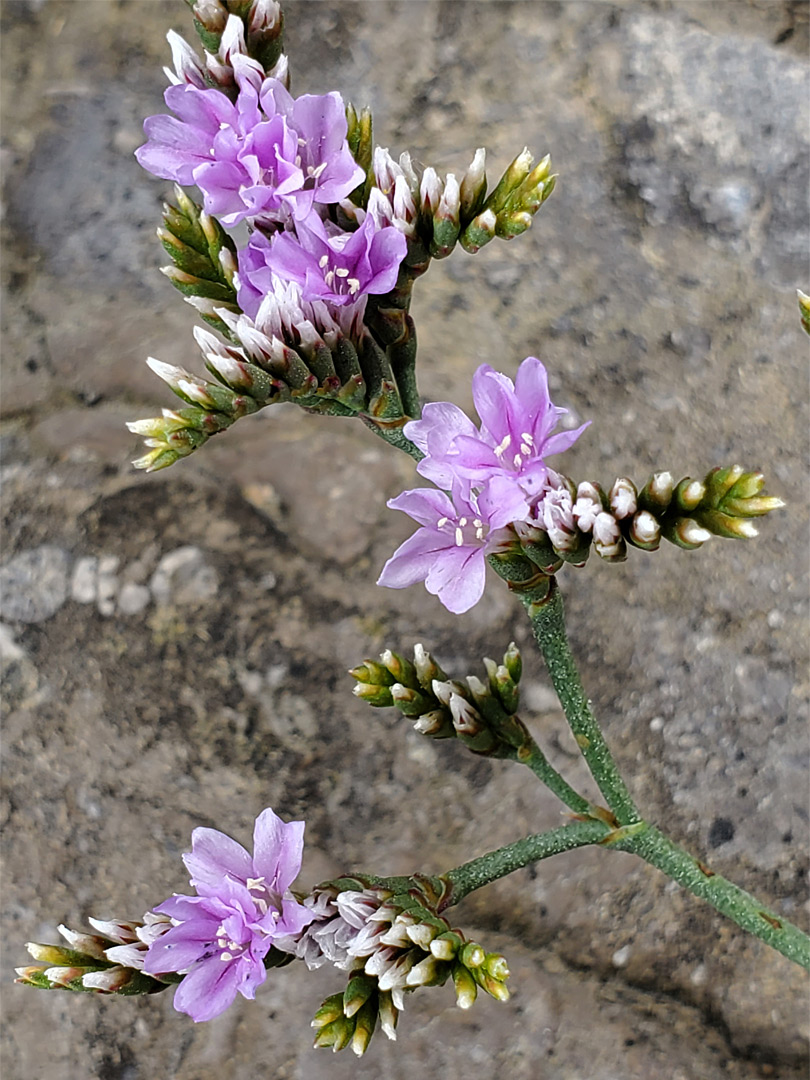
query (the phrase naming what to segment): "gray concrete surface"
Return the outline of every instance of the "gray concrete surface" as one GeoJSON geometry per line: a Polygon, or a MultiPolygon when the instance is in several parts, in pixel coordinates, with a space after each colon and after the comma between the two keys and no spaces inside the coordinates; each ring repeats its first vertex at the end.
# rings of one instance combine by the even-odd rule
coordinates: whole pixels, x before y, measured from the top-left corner
{"type": "MultiPolygon", "coordinates": [[[[807,984],[798,970],[627,855],[587,850],[558,858],[467,898],[456,919],[511,959],[514,999],[459,1013],[448,990],[419,993],[409,1002],[396,1046],[377,1038],[363,1061],[310,1050],[309,1016],[340,978],[288,967],[218,1020],[198,1027],[173,1012],[169,996],[133,1001],[37,993],[8,985],[25,940],[53,940],[58,921],[79,927],[88,914],[134,916],[186,883],[179,857],[195,825],[216,826],[244,840],[263,806],[308,821],[304,886],[344,869],[438,871],[559,819],[557,803],[513,765],[479,760],[356,702],[344,669],[366,655],[422,641],[456,674],[515,639],[524,647],[526,717],[555,762],[586,782],[518,608],[494,582],[483,605],[457,620],[419,588],[397,593],[373,586],[382,561],[410,530],[383,502],[413,481],[411,465],[351,423],[315,419],[285,407],[241,422],[191,459],[151,478],[128,467],[138,445],[122,424],[172,401],[142,361],[148,355],[198,368],[190,311],[157,272],[162,254],[152,233],[168,186],[141,173],[133,158],[143,116],[161,111],[166,29],[193,33],[180,0],[8,0],[2,5],[4,206],[2,682],[5,711],[3,821],[4,1080],[61,1076],[102,1080],[363,1077],[546,1077],[550,1080],[714,1080],[807,1075],[807,984]]],[[[589,692],[632,788],[648,815],[727,875],[807,927],[807,349],[796,319],[794,287],[807,285],[807,5],[793,2],[289,2],[288,39],[297,92],[335,89],[374,108],[378,142],[445,169],[465,167],[476,145],[488,146],[493,175],[527,142],[537,156],[551,149],[561,182],[527,237],[434,265],[415,297],[422,393],[468,405],[470,372],[484,360],[511,373],[529,352],[548,364],[555,400],[595,422],[565,461],[570,474],[609,482],[620,471],[643,480],[653,467],[694,474],[731,461],[763,468],[788,505],[753,543],[716,541],[692,555],[671,549],[563,575],[571,631],[589,692]]]]}

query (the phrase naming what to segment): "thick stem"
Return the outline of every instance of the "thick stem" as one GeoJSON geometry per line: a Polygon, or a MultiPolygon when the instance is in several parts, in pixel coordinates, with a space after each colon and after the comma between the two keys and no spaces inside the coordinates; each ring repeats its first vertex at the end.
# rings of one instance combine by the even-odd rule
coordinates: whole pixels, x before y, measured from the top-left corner
{"type": "Polygon", "coordinates": [[[719,911],[781,953],[810,971],[810,937],[757,899],[690,855],[652,825],[647,828],[625,838],[611,846],[637,855],[666,874],[695,895],[708,902],[719,911]]]}
{"type": "Polygon", "coordinates": [[[575,848],[604,841],[611,833],[610,827],[600,822],[589,821],[571,824],[543,833],[527,837],[481,856],[443,874],[442,879],[448,885],[440,906],[444,909],[457,903],[471,892],[532,863],[575,848]]]}
{"type": "Polygon", "coordinates": [[[591,711],[566,635],[562,599],[556,580],[552,579],[547,598],[539,603],[523,601],[531,621],[535,638],[545,660],[552,682],[576,741],[594,778],[620,825],[632,824],[640,820],[640,815],[618,770],[595,718],[591,711]]]}

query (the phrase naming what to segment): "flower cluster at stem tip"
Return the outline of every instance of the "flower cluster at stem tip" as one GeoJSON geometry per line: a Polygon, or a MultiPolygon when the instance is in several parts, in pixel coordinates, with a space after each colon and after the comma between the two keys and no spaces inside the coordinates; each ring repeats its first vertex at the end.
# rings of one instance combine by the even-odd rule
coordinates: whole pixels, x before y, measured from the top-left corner
{"type": "Polygon", "coordinates": [[[269,807],[257,817],[254,829],[254,852],[252,856],[237,842],[215,829],[197,828],[192,833],[192,851],[183,856],[196,896],[176,894],[154,909],[156,914],[168,917],[170,927],[149,945],[141,969],[154,977],[174,972],[185,975],[174,997],[175,1008],[190,1015],[196,1022],[212,1019],[229,1006],[238,994],[253,1000],[256,989],[266,978],[264,959],[277,939],[296,936],[313,920],[313,914],[295,899],[288,889],[300,870],[303,846],[304,822],[283,822],[269,807]]]}
{"type": "Polygon", "coordinates": [[[380,217],[350,206],[346,209],[360,226],[351,231],[342,228],[328,211],[342,203],[367,177],[348,147],[345,104],[338,92],[293,98],[280,79],[265,75],[260,63],[237,51],[229,57],[238,91],[234,102],[219,89],[180,81],[166,90],[165,101],[176,116],[158,115],[145,120],[148,142],[135,153],[140,164],[154,175],[184,185],[197,185],[203,195],[205,211],[229,228],[245,221],[251,229],[250,241],[238,254],[237,295],[242,311],[255,318],[263,297],[273,292],[277,282],[291,283],[302,301],[320,300],[337,307],[363,308],[368,294],[384,294],[394,287],[407,246],[406,236],[396,226],[383,224],[380,217]]]}
{"type": "Polygon", "coordinates": [[[480,366],[472,378],[473,399],[482,424],[478,429],[458,406],[445,402],[426,404],[421,419],[405,424],[404,431],[424,455],[416,470],[443,490],[419,489],[407,491],[387,503],[390,508],[405,511],[422,526],[401,545],[385,565],[377,584],[401,589],[420,581],[453,613],[463,613],[475,605],[483,595],[487,554],[498,548],[504,527],[520,522],[537,523],[547,531],[555,518],[570,511],[571,495],[544,460],[571,447],[588,425],[557,432],[556,427],[567,412],[550,401],[546,370],[538,358],[528,356],[519,367],[515,382],[487,365],[480,366]]]}

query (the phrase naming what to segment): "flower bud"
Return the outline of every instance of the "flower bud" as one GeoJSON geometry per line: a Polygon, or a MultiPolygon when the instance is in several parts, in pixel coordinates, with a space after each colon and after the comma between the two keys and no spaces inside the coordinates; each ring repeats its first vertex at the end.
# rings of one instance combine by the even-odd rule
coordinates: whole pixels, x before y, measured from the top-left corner
{"type": "Polygon", "coordinates": [[[467,225],[483,206],[486,196],[486,173],[485,169],[486,153],[485,148],[478,148],[475,152],[472,162],[464,174],[460,186],[460,219],[463,225],[467,225]]]}
{"type": "Polygon", "coordinates": [[[422,644],[418,643],[414,647],[414,665],[417,679],[421,687],[427,691],[431,691],[433,680],[446,681],[446,675],[435,661],[429,652],[425,650],[422,644]]]}
{"type": "Polygon", "coordinates": [[[458,1006],[463,1009],[469,1009],[474,1003],[477,996],[477,985],[469,970],[459,963],[458,965],[454,966],[452,974],[456,996],[458,1006]]]}
{"type": "Polygon", "coordinates": [[[632,481],[626,478],[618,478],[611,487],[608,498],[610,507],[616,519],[620,520],[632,516],[637,511],[637,490],[632,481]]]}
{"type": "Polygon", "coordinates": [[[648,509],[654,514],[662,512],[668,508],[672,500],[674,485],[674,478],[670,472],[655,472],[646,483],[639,496],[639,506],[644,509],[648,509]]]}
{"type": "Polygon", "coordinates": [[[706,486],[699,481],[686,477],[677,484],[674,493],[674,502],[679,509],[686,513],[690,513],[698,507],[706,494],[706,486]]]}

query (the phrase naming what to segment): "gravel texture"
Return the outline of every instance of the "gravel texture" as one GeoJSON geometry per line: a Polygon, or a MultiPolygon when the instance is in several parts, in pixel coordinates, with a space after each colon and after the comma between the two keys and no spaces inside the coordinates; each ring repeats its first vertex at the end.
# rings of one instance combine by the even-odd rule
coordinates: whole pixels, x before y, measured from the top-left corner
{"type": "MultiPolygon", "coordinates": [[[[162,253],[152,233],[169,186],[142,173],[133,159],[143,116],[160,111],[168,28],[194,33],[180,0],[10,0],[3,5],[4,372],[0,447],[5,491],[0,642],[5,716],[3,939],[6,970],[26,960],[25,940],[55,940],[56,923],[81,926],[87,915],[133,917],[186,884],[180,857],[195,825],[218,827],[246,842],[262,807],[308,821],[304,887],[344,870],[437,872],[560,819],[557,802],[514,767],[419,738],[407,723],[358,703],[344,670],[366,656],[423,642],[455,676],[516,640],[524,650],[526,719],[554,762],[588,785],[518,606],[495,581],[478,609],[454,619],[420,588],[390,593],[373,585],[382,563],[410,526],[383,503],[414,480],[413,465],[354,424],[309,417],[286,405],[240,423],[188,460],[148,478],[128,466],[139,447],[122,424],[172,402],[143,362],[147,355],[201,370],[190,332],[194,315],[157,272],[162,253]]],[[[553,400],[594,423],[565,460],[571,476],[603,481],[663,468],[698,476],[718,463],[762,467],[788,509],[764,522],[756,542],[715,541],[691,555],[672,548],[562,575],[572,639],[594,707],[644,812],[704,860],[807,927],[807,348],[797,321],[794,287],[807,288],[807,4],[737,0],[693,2],[289,2],[288,42],[297,92],[339,89],[356,104],[373,103],[378,142],[443,169],[463,170],[477,145],[487,145],[493,178],[523,146],[552,153],[561,181],[526,237],[434,265],[416,292],[422,394],[470,407],[469,375],[484,360],[511,373],[532,352],[550,368],[553,400]]],[[[414,995],[393,1046],[378,1036],[363,1061],[310,1050],[309,1016],[341,978],[291,967],[270,976],[254,1004],[241,1001],[214,1023],[195,1026],[172,1011],[170,995],[131,1001],[28,991],[4,982],[3,1076],[15,1080],[61,1076],[107,1080],[446,1076],[610,1080],[736,1080],[807,1075],[807,984],[799,970],[628,855],[586,849],[521,872],[466,899],[458,924],[510,959],[514,998],[459,1012],[448,989],[414,995]]]]}

